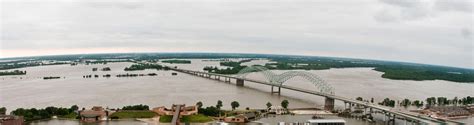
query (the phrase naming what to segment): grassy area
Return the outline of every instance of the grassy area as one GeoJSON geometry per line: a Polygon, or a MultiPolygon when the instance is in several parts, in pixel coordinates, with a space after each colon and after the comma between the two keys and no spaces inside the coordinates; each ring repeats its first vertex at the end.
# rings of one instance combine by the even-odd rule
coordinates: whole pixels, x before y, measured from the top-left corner
{"type": "Polygon", "coordinates": [[[164,63],[168,63],[173,64],[173,63],[178,64],[191,64],[191,61],[189,60],[166,60],[162,61],[164,63]]]}
{"type": "Polygon", "coordinates": [[[163,123],[167,123],[171,122],[173,116],[169,115],[164,115],[166,116],[160,116],[160,117],[159,121],[163,123]]]}
{"type": "Polygon", "coordinates": [[[67,115],[61,116],[57,116],[60,118],[72,119],[76,119],[78,116],[78,114],[74,112],[71,113],[67,115]]]}
{"type": "Polygon", "coordinates": [[[184,116],[181,118],[181,122],[188,123],[203,123],[213,121],[213,119],[207,116],[201,114],[197,114],[197,115],[184,116]]]}
{"type": "Polygon", "coordinates": [[[123,119],[136,118],[151,118],[155,116],[156,116],[158,115],[154,112],[150,111],[128,111],[124,110],[122,111],[116,112],[110,115],[112,116],[110,116],[111,118],[115,117],[119,119],[123,119]]]}
{"type": "MultiPolygon", "coordinates": [[[[198,115],[182,116],[182,118],[180,120],[181,122],[186,123],[203,123],[213,121],[213,119],[207,116],[200,114],[196,114],[198,115]]],[[[165,116],[160,116],[160,122],[164,123],[168,123],[171,122],[173,116],[169,115],[165,116]]]]}

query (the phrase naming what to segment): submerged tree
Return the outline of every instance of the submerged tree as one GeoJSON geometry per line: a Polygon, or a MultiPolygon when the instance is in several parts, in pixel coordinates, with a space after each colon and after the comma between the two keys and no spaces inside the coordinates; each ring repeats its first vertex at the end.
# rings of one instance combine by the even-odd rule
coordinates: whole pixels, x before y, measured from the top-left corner
{"type": "Polygon", "coordinates": [[[241,105],[236,101],[232,101],[234,102],[231,102],[232,110],[234,110],[241,105]]]}

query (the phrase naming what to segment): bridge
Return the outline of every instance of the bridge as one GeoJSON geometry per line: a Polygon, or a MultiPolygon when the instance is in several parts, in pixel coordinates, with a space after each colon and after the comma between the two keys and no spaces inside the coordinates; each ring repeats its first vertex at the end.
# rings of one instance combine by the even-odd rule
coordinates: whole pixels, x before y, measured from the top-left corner
{"type": "Polygon", "coordinates": [[[324,109],[330,111],[334,110],[334,105],[335,100],[343,101],[345,105],[346,104],[353,105],[358,105],[370,110],[370,114],[374,110],[378,110],[384,114],[386,119],[388,117],[388,123],[395,124],[395,121],[397,118],[405,120],[405,124],[449,124],[454,124],[456,125],[464,123],[448,120],[435,119],[430,117],[420,115],[416,113],[402,111],[398,110],[394,110],[393,108],[376,104],[361,101],[353,99],[335,95],[334,88],[329,85],[316,75],[310,73],[298,71],[289,71],[278,75],[263,67],[251,66],[241,70],[237,75],[238,76],[233,76],[206,72],[181,69],[175,67],[171,67],[165,66],[171,70],[192,75],[195,76],[222,81],[221,78],[223,78],[223,82],[230,83],[234,78],[236,86],[244,86],[245,81],[253,83],[261,84],[271,86],[271,93],[281,93],[281,88],[309,94],[314,95],[325,97],[324,109]],[[289,86],[284,84],[284,82],[294,77],[298,77],[298,76],[306,79],[315,85],[319,90],[317,91],[300,88],[289,86]],[[257,72],[263,74],[267,81],[256,80],[252,79],[245,78],[246,75],[252,72],[257,72]],[[274,86],[278,88],[278,91],[274,90],[274,86]]]}
{"type": "Polygon", "coordinates": [[[171,122],[172,125],[179,125],[180,112],[181,112],[182,107],[184,107],[184,105],[173,105],[172,108],[174,111],[173,116],[171,122]]]}

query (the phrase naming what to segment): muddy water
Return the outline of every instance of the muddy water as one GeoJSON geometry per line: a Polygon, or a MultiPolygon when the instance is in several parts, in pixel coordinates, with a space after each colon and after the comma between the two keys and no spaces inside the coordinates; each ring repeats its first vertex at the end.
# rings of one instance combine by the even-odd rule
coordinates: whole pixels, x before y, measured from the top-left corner
{"type": "MultiPolygon", "coordinates": [[[[171,75],[172,71],[164,71],[150,70],[126,72],[122,70],[132,63],[110,63],[106,65],[80,65],[76,66],[64,65],[32,67],[19,69],[26,70],[29,74],[21,76],[0,76],[0,106],[8,107],[9,111],[20,107],[27,108],[42,108],[48,106],[57,106],[68,107],[72,105],[88,108],[95,105],[113,108],[119,108],[125,105],[140,104],[146,104],[152,107],[159,106],[169,106],[175,103],[180,103],[190,105],[194,104],[198,101],[202,101],[205,106],[216,104],[217,100],[223,100],[225,109],[230,109],[230,102],[234,100],[240,102],[240,108],[265,108],[268,101],[277,106],[284,99],[290,100],[290,107],[322,107],[324,98],[283,90],[281,96],[269,94],[270,87],[246,82],[245,87],[237,87],[233,84],[228,84],[217,81],[192,76],[180,73],[176,76],[171,75]],[[125,78],[118,78],[113,76],[125,73],[157,73],[157,76],[149,76],[125,78]],[[97,74],[97,75],[112,74],[112,78],[83,78],[82,75],[97,74]],[[43,80],[43,76],[61,76],[61,79],[43,80]],[[96,68],[110,67],[113,71],[91,71],[96,68]]],[[[342,69],[319,70],[307,71],[318,75],[334,88],[337,95],[354,98],[359,96],[365,99],[374,98],[378,102],[387,97],[398,100],[406,98],[423,100],[427,97],[436,96],[457,97],[474,96],[474,83],[458,83],[438,80],[432,81],[414,81],[392,80],[381,78],[382,73],[374,71],[370,68],[346,68],[342,69]]],[[[220,62],[204,61],[196,59],[190,64],[166,64],[172,66],[194,70],[201,70],[205,66],[218,66],[220,62]]],[[[286,82],[287,85],[317,90],[312,83],[297,77],[286,82]]],[[[264,80],[262,75],[253,72],[248,78],[264,80]]],[[[258,60],[249,64],[265,64],[267,61],[258,60]]],[[[336,101],[336,105],[343,106],[341,102],[336,101]]],[[[278,74],[285,71],[273,71],[278,74]]]]}

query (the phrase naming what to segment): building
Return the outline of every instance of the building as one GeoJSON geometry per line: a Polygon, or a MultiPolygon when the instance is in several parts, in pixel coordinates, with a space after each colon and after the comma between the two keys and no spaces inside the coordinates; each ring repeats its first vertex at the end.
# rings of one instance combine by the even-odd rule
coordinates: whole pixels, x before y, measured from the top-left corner
{"type": "Polygon", "coordinates": [[[230,123],[243,123],[247,122],[245,116],[242,115],[239,115],[235,116],[225,117],[223,120],[223,122],[230,123]]]}
{"type": "Polygon", "coordinates": [[[268,108],[268,112],[270,113],[274,113],[278,115],[283,114],[287,113],[286,112],[286,109],[282,108],[284,107],[278,106],[270,106],[272,107],[268,108]]]}
{"type": "Polygon", "coordinates": [[[317,119],[313,120],[308,120],[309,125],[345,125],[346,121],[342,119],[317,119]]]}
{"type": "Polygon", "coordinates": [[[86,122],[96,122],[104,120],[107,120],[108,115],[108,111],[104,110],[105,109],[99,106],[95,106],[90,110],[85,110],[79,111],[79,116],[80,114],[81,121],[86,122]]]}
{"type": "MultiPolygon", "coordinates": [[[[176,105],[172,105],[172,107],[173,108],[169,109],[163,106],[160,107],[156,107],[152,109],[152,111],[160,115],[174,115],[173,113],[178,109],[175,109],[176,105]]],[[[196,106],[188,106],[186,107],[183,103],[183,108],[179,109],[180,111],[180,116],[184,116],[198,114],[198,107],[196,106]]]]}
{"type": "Polygon", "coordinates": [[[244,123],[249,122],[254,119],[256,119],[256,113],[254,112],[246,112],[248,113],[241,114],[234,116],[226,117],[220,120],[227,123],[244,123]]]}
{"type": "Polygon", "coordinates": [[[24,120],[22,116],[6,115],[0,115],[0,125],[24,125],[24,123],[25,125],[24,120]]]}

